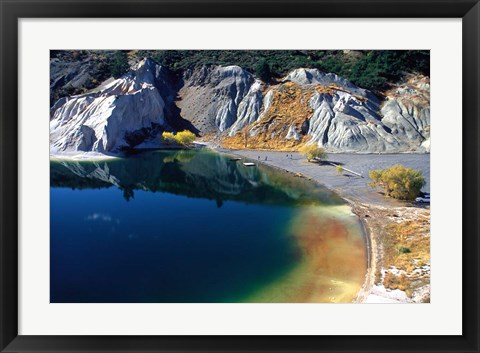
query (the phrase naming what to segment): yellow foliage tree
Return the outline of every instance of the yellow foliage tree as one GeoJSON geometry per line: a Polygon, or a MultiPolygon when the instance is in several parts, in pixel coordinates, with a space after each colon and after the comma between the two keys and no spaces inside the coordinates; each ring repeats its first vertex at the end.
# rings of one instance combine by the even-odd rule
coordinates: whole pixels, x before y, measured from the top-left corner
{"type": "Polygon", "coordinates": [[[338,165],[335,167],[338,175],[341,175],[343,172],[343,167],[339,165],[338,165]]]}
{"type": "Polygon", "coordinates": [[[165,141],[172,142],[173,142],[180,145],[186,146],[191,145],[194,141],[196,137],[191,131],[185,130],[175,134],[171,132],[164,132],[162,133],[162,137],[165,141]]]}
{"type": "Polygon", "coordinates": [[[174,133],[165,131],[165,132],[162,133],[162,139],[166,141],[173,142],[175,142],[175,137],[174,133]]]}
{"type": "Polygon", "coordinates": [[[300,148],[300,152],[306,157],[309,162],[313,159],[324,159],[328,156],[327,155],[324,149],[313,144],[309,144],[311,145],[306,145],[300,148]]]}
{"type": "Polygon", "coordinates": [[[186,146],[191,145],[194,141],[196,137],[195,134],[190,131],[186,130],[179,132],[175,135],[175,138],[176,142],[182,145],[186,146]]]}
{"type": "Polygon", "coordinates": [[[368,173],[372,181],[370,184],[371,187],[379,186],[384,188],[386,195],[397,199],[406,200],[414,200],[419,194],[421,189],[426,183],[425,179],[420,171],[405,167],[401,165],[396,165],[383,170],[373,170],[368,173]]]}

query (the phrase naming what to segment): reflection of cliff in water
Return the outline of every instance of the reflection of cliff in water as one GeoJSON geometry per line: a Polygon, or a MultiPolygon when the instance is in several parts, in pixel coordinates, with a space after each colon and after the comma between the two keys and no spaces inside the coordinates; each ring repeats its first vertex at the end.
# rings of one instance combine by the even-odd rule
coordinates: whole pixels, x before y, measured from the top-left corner
{"type": "Polygon", "coordinates": [[[220,208],[224,200],[233,200],[251,203],[283,205],[314,204],[339,204],[344,203],[337,195],[325,188],[303,178],[299,178],[261,165],[257,167],[245,167],[239,162],[232,161],[226,156],[208,151],[180,150],[182,151],[166,151],[146,152],[123,159],[91,162],[79,161],[51,161],[51,187],[67,187],[75,189],[117,187],[122,190],[127,201],[134,196],[134,190],[165,192],[192,197],[216,200],[220,208]]]}

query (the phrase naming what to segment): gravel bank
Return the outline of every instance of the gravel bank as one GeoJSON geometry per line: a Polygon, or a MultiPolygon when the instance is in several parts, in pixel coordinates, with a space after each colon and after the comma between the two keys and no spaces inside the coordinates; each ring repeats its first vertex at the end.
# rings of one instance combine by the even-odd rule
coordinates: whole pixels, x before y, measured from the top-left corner
{"type": "Polygon", "coordinates": [[[422,191],[430,192],[430,154],[329,154],[327,160],[363,175],[364,179],[345,171],[339,176],[334,166],[324,162],[320,164],[307,162],[299,153],[291,152],[285,152],[250,150],[235,150],[217,149],[218,151],[233,154],[257,161],[295,173],[300,173],[320,183],[333,190],[346,199],[356,202],[380,206],[403,206],[407,203],[387,198],[369,186],[368,171],[375,169],[382,169],[399,164],[422,171],[427,183],[422,191]]]}

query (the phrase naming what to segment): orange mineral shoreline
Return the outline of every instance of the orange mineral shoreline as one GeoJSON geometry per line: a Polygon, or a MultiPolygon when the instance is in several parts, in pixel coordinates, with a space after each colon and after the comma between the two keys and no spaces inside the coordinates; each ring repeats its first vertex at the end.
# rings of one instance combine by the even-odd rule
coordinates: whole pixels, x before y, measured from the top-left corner
{"type": "MultiPolygon", "coordinates": [[[[369,177],[357,178],[339,176],[334,168],[306,162],[302,156],[294,152],[289,157],[285,152],[250,150],[238,150],[216,149],[217,151],[242,157],[250,161],[275,167],[294,174],[299,177],[304,177],[326,186],[338,194],[349,203],[352,212],[360,219],[365,235],[367,258],[366,274],[363,283],[351,302],[358,303],[422,303],[430,301],[430,209],[417,206],[411,203],[390,199],[368,187],[369,177]],[[409,251],[398,251],[403,248],[409,251]]],[[[428,155],[375,155],[371,158],[364,155],[363,157],[380,161],[384,159],[391,160],[405,159],[406,165],[410,162],[426,168],[425,174],[429,173],[428,155]]],[[[356,159],[360,156],[352,155],[356,159]]]]}

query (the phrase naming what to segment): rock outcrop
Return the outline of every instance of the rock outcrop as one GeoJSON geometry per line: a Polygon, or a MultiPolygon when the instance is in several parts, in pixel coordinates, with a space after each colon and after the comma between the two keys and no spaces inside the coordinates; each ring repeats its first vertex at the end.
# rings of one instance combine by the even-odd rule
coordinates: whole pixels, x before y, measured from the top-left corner
{"type": "Polygon", "coordinates": [[[204,133],[213,133],[222,132],[228,129],[239,119],[248,121],[248,113],[259,109],[259,104],[247,102],[255,98],[259,83],[255,81],[252,75],[238,66],[204,66],[194,70],[187,70],[184,74],[183,79],[184,83],[179,92],[180,100],[176,103],[180,109],[182,118],[189,121],[199,130],[204,133]]]}
{"type": "Polygon", "coordinates": [[[414,77],[387,93],[386,99],[383,103],[373,94],[334,74],[327,74],[315,69],[297,69],[288,74],[280,84],[272,86],[265,95],[263,105],[256,120],[241,131],[232,128],[224,143],[229,147],[272,148],[294,149],[305,143],[314,143],[332,152],[405,152],[409,151],[428,152],[430,147],[429,140],[430,113],[429,106],[429,88],[428,77],[414,77]]]}
{"type": "Polygon", "coordinates": [[[55,57],[50,60],[50,107],[61,97],[81,94],[96,87],[102,82],[109,78],[106,69],[109,65],[105,56],[95,54],[90,56],[80,56],[77,51],[75,55],[67,58],[61,57],[55,57]]]}
{"type": "Polygon", "coordinates": [[[114,153],[125,148],[160,147],[159,133],[165,130],[179,130],[185,127],[207,138],[219,138],[226,147],[239,148],[297,149],[304,144],[314,143],[332,152],[430,152],[430,117],[429,78],[421,76],[413,76],[386,92],[383,101],[372,93],[335,74],[302,68],[291,71],[280,81],[274,84],[264,83],[239,66],[204,66],[186,70],[175,77],[169,71],[150,59],[145,59],[135,65],[130,72],[117,80],[111,79],[84,94],[59,99],[51,108],[50,136],[52,153],[67,153],[71,151],[95,151],[103,153],[114,153]]]}
{"type": "Polygon", "coordinates": [[[110,80],[92,91],[81,95],[61,99],[51,108],[50,135],[50,149],[53,154],[79,151],[116,152],[124,148],[131,148],[152,141],[154,145],[159,143],[158,133],[168,127],[166,119],[166,104],[173,101],[174,93],[166,70],[151,60],[145,59],[137,64],[129,73],[116,80],[110,80]]]}
{"type": "Polygon", "coordinates": [[[329,86],[334,85],[352,93],[358,95],[363,96],[367,96],[369,92],[356,86],[349,81],[335,74],[331,73],[325,73],[317,69],[311,69],[299,68],[291,72],[284,78],[283,82],[289,81],[293,82],[299,85],[313,85],[329,86]]]}
{"type": "Polygon", "coordinates": [[[262,83],[260,80],[256,80],[250,87],[247,93],[240,103],[237,109],[237,114],[235,122],[229,130],[230,137],[245,127],[251,124],[257,120],[259,116],[262,106],[262,83]]]}
{"type": "Polygon", "coordinates": [[[400,85],[387,93],[386,99],[381,105],[380,113],[382,117],[382,122],[390,129],[391,134],[398,137],[398,144],[405,148],[422,150],[428,152],[430,151],[430,86],[429,79],[425,77],[410,77],[405,83],[400,85]]]}

